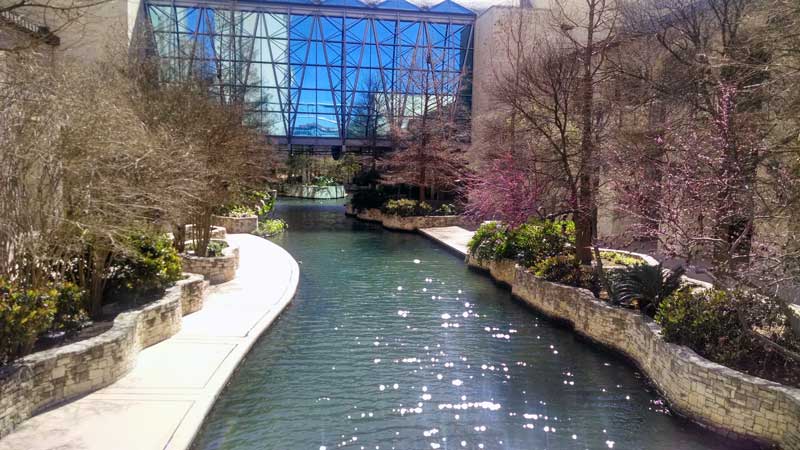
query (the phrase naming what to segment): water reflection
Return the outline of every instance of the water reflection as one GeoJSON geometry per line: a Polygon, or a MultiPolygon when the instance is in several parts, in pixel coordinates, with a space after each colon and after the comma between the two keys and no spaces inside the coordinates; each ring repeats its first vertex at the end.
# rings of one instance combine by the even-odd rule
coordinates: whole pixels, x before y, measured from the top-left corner
{"type": "Polygon", "coordinates": [[[301,285],[295,301],[254,349],[214,408],[196,445],[197,449],[396,449],[733,449],[736,445],[670,414],[663,401],[630,366],[613,355],[597,349],[529,311],[484,276],[469,271],[460,260],[417,235],[384,231],[380,227],[344,218],[341,206],[282,200],[278,211],[291,227],[278,241],[301,262],[301,285]]]}

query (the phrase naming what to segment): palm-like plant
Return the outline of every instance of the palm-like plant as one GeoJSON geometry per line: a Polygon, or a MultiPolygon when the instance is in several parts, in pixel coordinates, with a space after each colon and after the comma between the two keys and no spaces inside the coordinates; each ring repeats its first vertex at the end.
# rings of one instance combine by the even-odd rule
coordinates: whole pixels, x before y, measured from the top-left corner
{"type": "Polygon", "coordinates": [[[654,316],[661,302],[681,286],[681,278],[686,271],[682,266],[672,270],[666,269],[660,264],[654,266],[643,264],[630,267],[620,274],[618,279],[614,286],[614,292],[616,303],[631,304],[635,301],[642,312],[650,316],[654,316]]]}

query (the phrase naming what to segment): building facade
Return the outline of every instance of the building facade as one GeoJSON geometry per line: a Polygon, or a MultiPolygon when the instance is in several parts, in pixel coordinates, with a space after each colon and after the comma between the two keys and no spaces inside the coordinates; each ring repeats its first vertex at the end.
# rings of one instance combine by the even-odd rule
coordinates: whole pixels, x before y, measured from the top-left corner
{"type": "Polygon", "coordinates": [[[191,71],[200,71],[224,97],[240,95],[248,110],[248,121],[285,148],[321,152],[364,149],[389,145],[391,127],[403,127],[420,114],[437,110],[460,111],[465,119],[471,106],[472,48],[475,13],[449,0],[428,8],[422,8],[404,0],[391,0],[370,4],[355,0],[318,0],[234,2],[207,2],[150,0],[143,5],[152,32],[153,46],[162,61],[166,77],[180,77],[191,71]]]}

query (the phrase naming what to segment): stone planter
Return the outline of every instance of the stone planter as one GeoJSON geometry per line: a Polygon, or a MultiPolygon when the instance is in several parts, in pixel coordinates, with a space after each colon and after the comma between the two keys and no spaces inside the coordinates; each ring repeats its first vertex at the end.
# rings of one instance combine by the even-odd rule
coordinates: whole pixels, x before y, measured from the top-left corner
{"type": "Polygon", "coordinates": [[[186,278],[167,290],[161,299],[117,316],[111,329],[95,337],[63,346],[31,354],[0,370],[0,437],[7,435],[21,422],[55,404],[70,400],[109,385],[128,373],[135,365],[139,351],[173,336],[181,329],[182,316],[201,309],[208,284],[200,275],[188,274],[186,278]]]}
{"type": "Polygon", "coordinates": [[[250,234],[258,228],[258,216],[234,217],[212,215],[212,224],[216,227],[220,227],[225,229],[226,233],[235,234],[250,234]]]}
{"type": "Polygon", "coordinates": [[[513,295],[543,314],[567,322],[580,334],[626,355],[653,381],[675,411],[707,427],[724,434],[776,445],[785,450],[800,450],[800,390],[748,375],[705,359],[686,347],[668,343],[662,339],[660,325],[638,312],[611,306],[595,298],[589,290],[544,281],[517,265],[509,283],[509,268],[514,266],[513,261],[478,261],[468,256],[467,264],[488,271],[497,280],[511,285],[513,295]]]}
{"type": "Polygon", "coordinates": [[[184,271],[199,274],[203,276],[212,284],[220,284],[231,280],[235,277],[239,262],[239,248],[234,246],[230,246],[223,249],[222,256],[212,257],[202,257],[189,254],[180,254],[184,271]]]}
{"type": "Polygon", "coordinates": [[[460,216],[414,216],[404,217],[396,215],[384,214],[381,210],[373,208],[362,210],[355,212],[349,204],[345,214],[353,216],[361,220],[380,223],[387,229],[399,231],[415,231],[421,228],[427,228],[453,226],[463,225],[465,219],[460,216]]]}
{"type": "Polygon", "coordinates": [[[281,195],[289,197],[293,197],[313,199],[336,199],[346,197],[345,187],[342,185],[324,186],[308,185],[285,185],[282,190],[281,195]]]}

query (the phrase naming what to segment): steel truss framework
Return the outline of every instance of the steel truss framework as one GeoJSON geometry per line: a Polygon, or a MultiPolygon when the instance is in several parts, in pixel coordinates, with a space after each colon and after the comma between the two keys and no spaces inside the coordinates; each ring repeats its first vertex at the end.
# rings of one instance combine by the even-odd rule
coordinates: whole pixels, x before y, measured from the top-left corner
{"type": "Polygon", "coordinates": [[[445,110],[450,114],[467,111],[471,103],[472,50],[474,13],[448,0],[425,11],[404,0],[390,0],[372,7],[357,0],[331,0],[337,3],[282,4],[278,3],[164,3],[152,1],[145,4],[156,50],[162,59],[162,68],[166,77],[183,77],[190,71],[201,71],[225,97],[240,95],[247,105],[249,121],[283,143],[363,144],[370,140],[386,140],[391,126],[403,127],[424,111],[445,110]]]}

